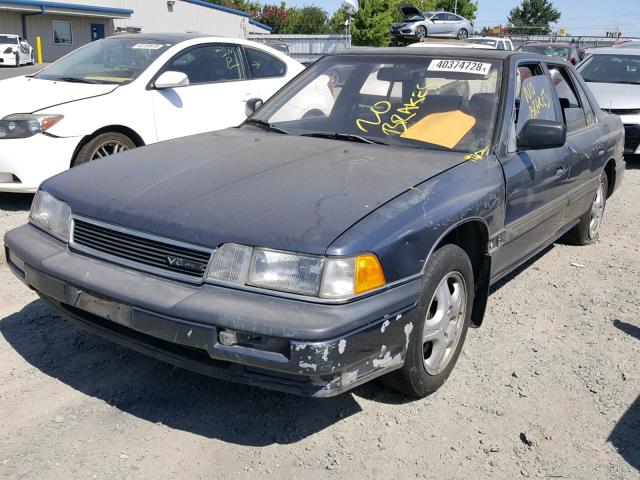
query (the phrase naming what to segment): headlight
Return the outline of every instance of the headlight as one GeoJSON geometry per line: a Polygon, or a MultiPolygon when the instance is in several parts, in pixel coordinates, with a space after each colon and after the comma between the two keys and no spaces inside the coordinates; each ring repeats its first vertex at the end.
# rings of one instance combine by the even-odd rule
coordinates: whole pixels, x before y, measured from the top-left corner
{"type": "Polygon", "coordinates": [[[297,254],[235,244],[224,244],[215,252],[208,275],[209,279],[230,283],[329,299],[344,300],[381,287],[386,283],[380,263],[376,256],[370,253],[352,257],[339,258],[297,254]]]}
{"type": "Polygon", "coordinates": [[[66,203],[59,200],[46,192],[39,190],[36,194],[33,201],[30,216],[30,221],[64,241],[68,242],[70,229],[71,217],[71,209],[66,203]]]}
{"type": "Polygon", "coordinates": [[[0,119],[0,139],[27,138],[35,135],[44,132],[55,125],[64,118],[62,115],[50,115],[14,114],[0,119]]]}
{"type": "Polygon", "coordinates": [[[9,54],[13,53],[13,47],[9,47],[5,49],[4,54],[9,54]]]}

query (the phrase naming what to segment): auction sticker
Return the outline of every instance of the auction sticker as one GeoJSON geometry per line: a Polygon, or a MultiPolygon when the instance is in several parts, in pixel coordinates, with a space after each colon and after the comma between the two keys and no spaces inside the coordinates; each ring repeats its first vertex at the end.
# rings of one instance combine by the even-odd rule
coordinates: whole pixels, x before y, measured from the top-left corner
{"type": "Polygon", "coordinates": [[[482,62],[463,60],[440,60],[436,59],[432,60],[428,68],[429,71],[462,73],[475,74],[484,76],[488,74],[491,68],[491,64],[482,62]]]}
{"type": "Polygon", "coordinates": [[[162,48],[165,46],[162,44],[154,44],[142,43],[138,43],[131,48],[136,49],[153,50],[157,50],[162,48]]]}

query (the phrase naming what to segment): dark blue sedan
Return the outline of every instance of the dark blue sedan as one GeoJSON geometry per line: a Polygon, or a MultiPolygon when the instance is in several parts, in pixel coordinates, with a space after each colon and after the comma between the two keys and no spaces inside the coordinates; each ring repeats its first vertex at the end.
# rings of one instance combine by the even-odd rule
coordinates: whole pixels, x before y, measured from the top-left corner
{"type": "MultiPolygon", "coordinates": [[[[161,143],[88,164],[45,181],[34,200],[29,223],[5,235],[7,261],[16,275],[54,309],[91,331],[159,359],[218,378],[311,396],[333,396],[382,375],[391,386],[418,398],[432,393],[446,381],[459,357],[469,327],[481,326],[491,285],[562,236],[579,246],[596,241],[608,197],[615,191],[623,178],[623,128],[618,118],[602,112],[585,84],[566,61],[532,54],[484,50],[423,48],[355,50],[325,57],[297,77],[238,128],[161,143]],[[330,72],[340,70],[342,79],[339,87],[330,81],[330,72]]],[[[246,102],[250,112],[260,106],[259,98],[246,102]]]]}

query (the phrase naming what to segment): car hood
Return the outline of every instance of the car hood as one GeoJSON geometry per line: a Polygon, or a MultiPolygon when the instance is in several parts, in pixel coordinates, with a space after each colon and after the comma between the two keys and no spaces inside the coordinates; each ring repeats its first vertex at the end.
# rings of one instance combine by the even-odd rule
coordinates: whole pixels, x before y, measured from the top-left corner
{"type": "Polygon", "coordinates": [[[106,94],[118,87],[112,84],[86,84],[36,79],[23,76],[0,81],[0,119],[9,114],[22,113],[32,113],[52,106],[71,102],[106,94]]]}
{"type": "Polygon", "coordinates": [[[186,242],[211,247],[227,242],[232,242],[321,255],[339,235],[378,207],[425,180],[464,161],[463,154],[350,143],[339,141],[267,133],[248,127],[182,138],[134,150],[70,170],[46,181],[42,188],[68,203],[74,213],[103,221],[186,242]]]}
{"type": "Polygon", "coordinates": [[[401,4],[397,7],[404,19],[406,19],[417,16],[424,18],[423,12],[413,5],[409,4],[401,4]]]}
{"type": "Polygon", "coordinates": [[[640,108],[640,85],[617,84],[611,83],[603,83],[589,82],[588,85],[599,105],[603,109],[636,109],[640,108]]]}

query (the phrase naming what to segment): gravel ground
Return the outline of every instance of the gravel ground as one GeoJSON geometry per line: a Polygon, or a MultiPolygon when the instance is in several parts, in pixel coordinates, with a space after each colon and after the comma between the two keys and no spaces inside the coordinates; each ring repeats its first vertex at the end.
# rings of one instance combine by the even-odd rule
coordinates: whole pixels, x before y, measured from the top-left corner
{"type": "MultiPolygon", "coordinates": [[[[84,333],[52,314],[10,274],[2,258],[0,267],[0,476],[23,479],[212,478],[409,478],[512,479],[517,478],[640,479],[640,215],[640,163],[631,164],[623,187],[609,203],[600,243],[582,248],[556,244],[495,289],[491,297],[484,327],[470,332],[457,368],[443,389],[427,399],[412,402],[373,383],[340,397],[327,400],[310,400],[212,380],[150,359],[84,333]]],[[[31,196],[0,196],[0,232],[25,222],[31,196]]]]}

